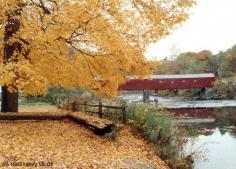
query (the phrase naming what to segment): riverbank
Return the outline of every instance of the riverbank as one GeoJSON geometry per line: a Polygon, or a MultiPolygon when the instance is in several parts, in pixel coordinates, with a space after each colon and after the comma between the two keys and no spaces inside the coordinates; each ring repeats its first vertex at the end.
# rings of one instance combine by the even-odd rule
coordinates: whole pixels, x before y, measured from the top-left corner
{"type": "MultiPolygon", "coordinates": [[[[203,108],[220,107],[232,107],[236,106],[236,99],[226,100],[195,100],[191,98],[177,97],[164,97],[150,96],[150,104],[156,104],[159,106],[157,107],[168,108],[198,108],[205,107],[203,108]]],[[[123,95],[119,96],[120,99],[124,99],[128,101],[129,102],[142,102],[142,94],[130,94],[128,95],[123,95]]]]}

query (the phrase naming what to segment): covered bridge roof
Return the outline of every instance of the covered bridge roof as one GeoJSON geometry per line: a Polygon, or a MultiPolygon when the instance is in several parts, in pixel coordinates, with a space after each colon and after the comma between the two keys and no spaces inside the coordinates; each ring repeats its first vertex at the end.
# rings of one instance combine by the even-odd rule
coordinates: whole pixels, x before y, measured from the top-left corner
{"type": "MultiPolygon", "coordinates": [[[[202,74],[183,74],[167,75],[155,75],[145,76],[144,79],[169,79],[184,78],[205,78],[210,77],[214,77],[216,76],[212,73],[204,73],[202,74]]],[[[129,79],[138,79],[138,77],[136,76],[129,76],[129,79]]]]}

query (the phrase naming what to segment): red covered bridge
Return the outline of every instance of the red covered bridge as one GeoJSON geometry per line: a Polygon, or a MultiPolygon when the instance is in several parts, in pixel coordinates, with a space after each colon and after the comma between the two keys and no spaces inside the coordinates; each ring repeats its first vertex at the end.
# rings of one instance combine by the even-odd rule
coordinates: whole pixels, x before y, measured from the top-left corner
{"type": "Polygon", "coordinates": [[[125,83],[119,86],[119,90],[155,90],[176,89],[182,89],[203,88],[207,88],[212,87],[213,83],[215,80],[215,75],[212,73],[205,73],[203,74],[188,74],[168,75],[153,75],[143,79],[138,79],[138,78],[134,76],[129,78],[129,80],[125,83]]]}
{"type": "Polygon", "coordinates": [[[169,75],[153,75],[147,78],[142,79],[138,79],[135,77],[130,77],[129,79],[126,83],[119,86],[119,90],[155,90],[176,89],[182,89],[201,88],[212,87],[213,83],[215,79],[215,75],[211,73],[206,73],[208,74],[189,74],[169,75]]]}

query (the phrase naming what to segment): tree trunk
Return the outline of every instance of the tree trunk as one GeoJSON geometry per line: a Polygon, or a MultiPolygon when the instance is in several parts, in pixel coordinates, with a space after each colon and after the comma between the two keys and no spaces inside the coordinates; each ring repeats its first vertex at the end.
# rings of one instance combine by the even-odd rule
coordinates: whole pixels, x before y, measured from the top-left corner
{"type": "MultiPolygon", "coordinates": [[[[20,6],[18,9],[16,6],[16,10],[9,14],[8,13],[7,19],[7,23],[5,27],[4,40],[4,51],[3,60],[5,64],[10,61],[11,62],[18,62],[18,57],[17,55],[13,57],[14,53],[21,53],[21,44],[18,42],[8,43],[11,38],[19,31],[20,27],[20,22],[19,18],[21,11],[20,6]]],[[[17,112],[18,110],[18,91],[16,87],[13,83],[12,86],[12,87],[16,90],[12,93],[7,90],[7,86],[3,86],[2,89],[2,100],[1,111],[4,112],[17,112]]],[[[14,70],[16,74],[17,74],[17,70],[14,70]]],[[[16,77],[15,81],[17,79],[16,77]]]]}
{"type": "Polygon", "coordinates": [[[16,92],[12,93],[8,91],[6,86],[3,86],[2,89],[2,100],[1,111],[4,112],[18,112],[18,92],[16,92]]]}

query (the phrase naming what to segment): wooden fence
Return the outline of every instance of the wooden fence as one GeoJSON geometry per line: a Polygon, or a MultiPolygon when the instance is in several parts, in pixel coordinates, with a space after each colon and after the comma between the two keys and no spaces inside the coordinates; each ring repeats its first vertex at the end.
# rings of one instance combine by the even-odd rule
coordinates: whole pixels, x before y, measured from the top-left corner
{"type": "Polygon", "coordinates": [[[104,111],[106,109],[112,110],[116,110],[119,111],[119,118],[121,118],[122,122],[125,123],[126,123],[127,119],[126,118],[126,105],[119,106],[111,105],[105,105],[101,102],[100,102],[97,104],[90,104],[86,102],[84,103],[73,102],[72,105],[72,111],[76,111],[78,110],[86,112],[84,113],[89,113],[96,114],[101,118],[109,118],[109,113],[105,114],[104,111]],[[91,110],[87,108],[94,108],[97,110],[91,110]],[[83,108],[83,109],[80,108],[84,107],[83,108]]]}

